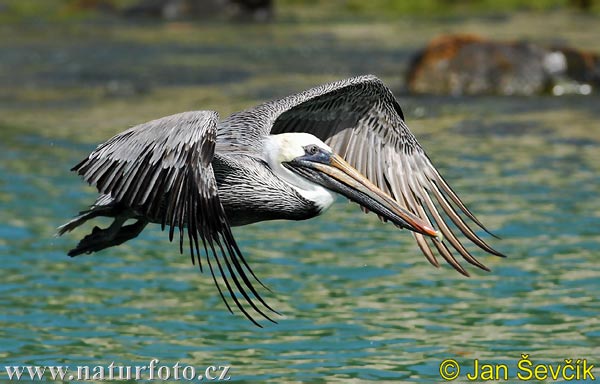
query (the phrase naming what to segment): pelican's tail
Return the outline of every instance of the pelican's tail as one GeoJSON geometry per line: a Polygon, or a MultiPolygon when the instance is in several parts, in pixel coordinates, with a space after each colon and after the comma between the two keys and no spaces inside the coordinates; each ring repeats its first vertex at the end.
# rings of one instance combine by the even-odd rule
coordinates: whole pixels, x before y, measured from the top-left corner
{"type": "Polygon", "coordinates": [[[112,201],[108,195],[101,195],[96,202],[90,209],[81,212],[78,216],[61,226],[57,228],[57,236],[60,236],[75,229],[89,220],[99,216],[110,217],[114,218],[113,222],[107,229],[102,229],[97,226],[94,227],[91,233],[87,235],[80,241],[76,247],[67,253],[71,257],[86,253],[96,252],[109,247],[121,244],[139,235],[149,221],[137,218],[135,223],[128,225],[123,225],[127,220],[133,217],[112,201]]]}

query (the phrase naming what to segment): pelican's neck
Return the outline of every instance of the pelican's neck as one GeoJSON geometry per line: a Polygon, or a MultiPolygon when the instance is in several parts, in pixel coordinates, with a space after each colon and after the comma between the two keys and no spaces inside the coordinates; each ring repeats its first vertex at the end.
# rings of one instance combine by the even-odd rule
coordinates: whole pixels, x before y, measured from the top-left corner
{"type": "Polygon", "coordinates": [[[311,201],[319,210],[319,214],[328,209],[334,202],[336,195],[331,191],[289,170],[282,165],[282,161],[286,161],[286,159],[301,156],[304,152],[292,153],[285,153],[291,149],[286,143],[294,138],[303,137],[299,135],[309,135],[302,133],[286,133],[288,134],[271,135],[266,138],[264,145],[264,157],[274,174],[293,189],[305,199],[311,201]]]}

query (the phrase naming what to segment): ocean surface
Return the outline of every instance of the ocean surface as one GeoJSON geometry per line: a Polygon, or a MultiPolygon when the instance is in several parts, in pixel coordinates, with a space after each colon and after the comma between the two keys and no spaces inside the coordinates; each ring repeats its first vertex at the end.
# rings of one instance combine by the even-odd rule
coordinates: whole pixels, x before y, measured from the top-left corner
{"type": "MultiPolygon", "coordinates": [[[[0,126],[0,254],[2,258],[0,292],[0,379],[7,380],[6,366],[69,366],[71,374],[79,366],[148,366],[153,358],[173,377],[175,364],[194,367],[198,376],[211,366],[234,381],[289,382],[442,381],[439,364],[450,358],[461,366],[459,381],[473,371],[474,362],[508,366],[508,381],[517,381],[518,363],[524,353],[533,364],[563,365],[570,359],[600,366],[600,113],[598,96],[486,97],[456,98],[408,96],[401,91],[399,76],[390,69],[392,61],[406,58],[410,49],[395,51],[391,42],[368,48],[369,61],[360,61],[334,30],[302,52],[297,37],[309,38],[313,30],[296,26],[293,33],[278,35],[277,25],[268,30],[249,29],[245,38],[257,47],[266,35],[275,46],[254,51],[232,37],[235,32],[222,28],[216,32],[229,36],[222,50],[210,49],[216,42],[181,42],[179,59],[193,57],[222,75],[209,84],[172,69],[168,60],[149,69],[132,57],[114,65],[115,79],[97,79],[91,75],[110,73],[101,62],[114,53],[108,49],[129,50],[74,31],[61,32],[73,39],[54,43],[58,50],[51,52],[29,27],[22,43],[8,38],[17,32],[4,31],[0,55],[5,65],[15,69],[15,76],[0,75],[5,88],[0,126]],[[268,302],[282,313],[275,324],[264,322],[259,329],[238,313],[231,315],[220,299],[208,273],[201,273],[156,224],[150,226],[135,240],[97,254],[70,258],[65,254],[92,226],[57,239],[54,229],[94,201],[95,191],[68,170],[102,141],[133,124],[187,109],[218,109],[223,100],[233,99],[220,110],[222,114],[330,80],[371,71],[393,85],[411,128],[439,170],[479,218],[499,239],[480,234],[508,258],[474,253],[493,270],[489,273],[467,266],[471,278],[462,277],[446,264],[436,270],[421,254],[409,233],[382,223],[341,198],[324,216],[305,222],[267,222],[234,229],[234,235],[257,275],[272,291],[261,291],[268,302]],[[261,63],[298,56],[308,64],[310,54],[325,55],[330,46],[330,56],[321,62],[352,63],[327,72],[319,63],[286,79],[284,68],[274,67],[273,88],[266,77],[252,77],[261,63]],[[172,70],[171,77],[183,76],[183,86],[154,81],[150,90],[138,89],[134,83],[159,73],[163,67],[172,70]],[[37,52],[41,69],[19,65],[30,52],[37,52]],[[28,79],[39,76],[23,89],[18,86],[18,78],[28,79]],[[218,57],[226,57],[231,72],[224,71],[218,57]],[[100,45],[95,52],[84,44],[92,40],[100,45]],[[101,61],[95,73],[90,55],[101,61]],[[135,62],[141,70],[135,73],[128,60],[135,62]]],[[[141,26],[110,34],[112,40],[145,41],[151,27],[141,26]]],[[[379,38],[377,27],[369,38],[359,34],[368,27],[343,25],[335,31],[353,30],[360,51],[379,38]]],[[[148,42],[139,45],[140,53],[167,59],[148,42]]],[[[188,37],[186,29],[167,29],[166,38],[188,37]]],[[[407,47],[416,47],[418,41],[410,40],[407,47]]]]}

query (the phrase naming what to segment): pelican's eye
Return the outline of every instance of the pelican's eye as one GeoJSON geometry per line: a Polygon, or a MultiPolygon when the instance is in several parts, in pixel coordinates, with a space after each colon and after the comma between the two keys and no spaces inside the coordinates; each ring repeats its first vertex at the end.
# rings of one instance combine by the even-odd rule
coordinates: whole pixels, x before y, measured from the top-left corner
{"type": "Polygon", "coordinates": [[[320,148],[316,145],[312,144],[313,145],[308,145],[304,147],[306,155],[314,155],[320,152],[320,148]]]}

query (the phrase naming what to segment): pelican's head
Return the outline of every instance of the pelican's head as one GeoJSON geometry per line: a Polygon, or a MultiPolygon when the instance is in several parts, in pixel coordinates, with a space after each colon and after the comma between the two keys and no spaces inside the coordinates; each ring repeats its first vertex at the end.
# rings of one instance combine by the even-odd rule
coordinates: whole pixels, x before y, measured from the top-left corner
{"type": "MultiPolygon", "coordinates": [[[[323,210],[330,206],[334,200],[334,192],[342,195],[365,208],[391,221],[397,225],[428,236],[438,236],[438,232],[420,218],[403,208],[392,198],[375,185],[337,154],[333,152],[329,146],[313,135],[305,133],[286,133],[268,136],[265,147],[265,155],[268,163],[275,173],[294,188],[304,197],[314,202],[323,210]]],[[[378,166],[376,163],[367,166],[378,166]]]]}

